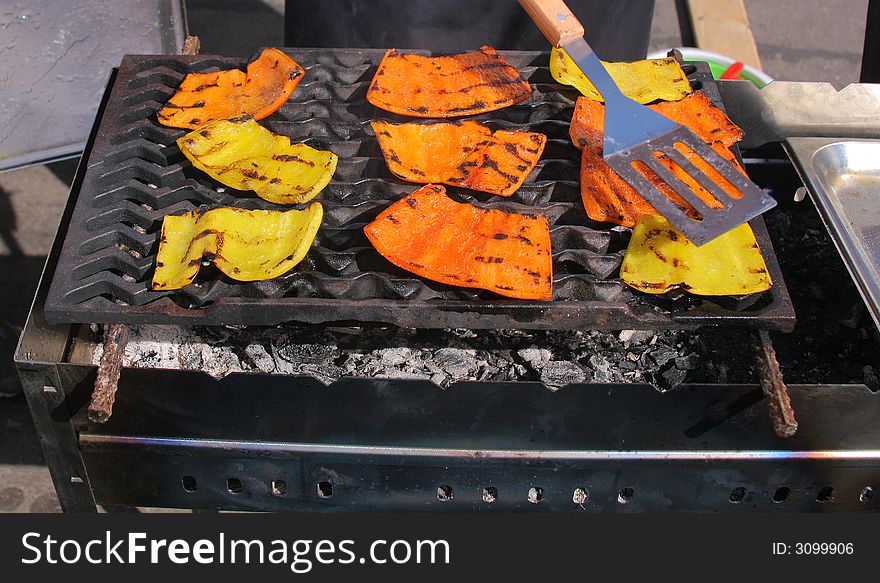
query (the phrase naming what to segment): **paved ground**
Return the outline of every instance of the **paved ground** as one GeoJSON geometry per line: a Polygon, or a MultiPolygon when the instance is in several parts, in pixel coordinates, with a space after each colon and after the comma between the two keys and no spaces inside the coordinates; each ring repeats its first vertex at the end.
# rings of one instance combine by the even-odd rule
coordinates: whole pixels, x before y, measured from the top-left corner
{"type": "MultiPolygon", "coordinates": [[[[17,384],[11,360],[17,333],[23,323],[75,169],[75,162],[69,161],[0,174],[0,346],[0,394],[13,392],[17,384]]],[[[864,31],[867,0],[746,0],[757,45],[767,73],[779,80],[828,81],[839,88],[858,79],[864,31]]],[[[0,512],[57,511],[58,507],[23,397],[0,399],[0,512]]],[[[188,0],[190,33],[200,35],[203,53],[249,55],[262,46],[283,46],[283,1],[253,2],[230,0],[188,0]]],[[[681,46],[675,0],[657,0],[652,32],[651,50],[681,46]]]]}

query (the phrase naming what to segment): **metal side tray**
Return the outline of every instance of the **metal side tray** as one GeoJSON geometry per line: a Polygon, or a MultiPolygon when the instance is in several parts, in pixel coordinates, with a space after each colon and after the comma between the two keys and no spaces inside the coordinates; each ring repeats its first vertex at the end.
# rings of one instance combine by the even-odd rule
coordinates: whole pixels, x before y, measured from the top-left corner
{"type": "Polygon", "coordinates": [[[789,138],[787,148],[817,208],[875,321],[880,327],[880,140],[864,140],[829,138],[789,138]]]}

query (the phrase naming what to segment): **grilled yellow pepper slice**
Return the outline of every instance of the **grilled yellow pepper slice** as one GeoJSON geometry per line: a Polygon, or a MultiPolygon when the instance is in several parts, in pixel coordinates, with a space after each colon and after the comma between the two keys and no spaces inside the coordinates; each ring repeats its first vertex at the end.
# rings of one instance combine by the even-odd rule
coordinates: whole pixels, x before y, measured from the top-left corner
{"type": "MultiPolygon", "coordinates": [[[[678,101],[693,91],[679,63],[672,57],[659,59],[649,59],[632,62],[603,62],[605,68],[624,94],[637,102],[644,104],[660,100],[665,101],[678,101]]],[[[573,86],[585,96],[596,101],[603,102],[602,96],[564,50],[552,48],[550,60],[550,68],[553,78],[561,84],[573,86]]]]}
{"type": "Polygon", "coordinates": [[[699,247],[690,242],[665,219],[658,215],[645,214],[638,218],[621,267],[621,279],[628,285],[640,291],[653,294],[664,293],[674,288],[682,288],[693,294],[710,296],[754,294],[769,289],[772,282],[751,227],[746,223],[699,247]]]}
{"type": "Polygon", "coordinates": [[[311,200],[328,184],[335,170],[338,158],[334,153],[314,149],[304,144],[293,144],[287,136],[274,134],[249,117],[213,121],[177,139],[180,149],[193,165],[225,185],[240,190],[254,190],[262,199],[279,204],[299,204],[311,200]]]}
{"type": "Polygon", "coordinates": [[[323,210],[321,203],[314,202],[304,210],[277,211],[267,210],[249,210],[229,207],[207,210],[197,209],[184,215],[171,215],[164,217],[155,271],[151,286],[153,290],[165,290],[178,289],[192,283],[198,272],[203,258],[211,258],[214,264],[226,275],[235,280],[250,281],[271,279],[287,272],[302,260],[311,246],[322,220],[323,210]]]}

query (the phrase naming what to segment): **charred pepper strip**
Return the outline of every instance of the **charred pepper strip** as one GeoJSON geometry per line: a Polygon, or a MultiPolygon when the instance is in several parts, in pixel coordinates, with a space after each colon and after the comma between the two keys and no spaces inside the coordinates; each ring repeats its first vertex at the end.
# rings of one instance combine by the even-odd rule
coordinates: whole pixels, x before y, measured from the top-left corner
{"type": "MultiPolygon", "coordinates": [[[[678,61],[671,57],[659,59],[649,59],[632,62],[603,62],[607,71],[624,94],[637,102],[645,104],[657,101],[678,101],[692,92],[690,84],[678,61]]],[[[562,49],[552,48],[550,60],[550,70],[554,79],[562,84],[573,86],[585,96],[596,101],[603,101],[602,97],[589,80],[562,49]]]]}
{"type": "Polygon", "coordinates": [[[223,184],[239,190],[253,190],[263,199],[279,204],[295,204],[307,202],[316,196],[329,182],[335,170],[338,158],[334,153],[314,149],[304,144],[292,144],[287,136],[274,134],[250,118],[238,118],[227,120],[217,120],[176,140],[180,149],[195,167],[205,172],[223,184]]]}
{"type": "Polygon", "coordinates": [[[548,221],[542,216],[506,213],[498,210],[489,210],[456,202],[447,197],[443,186],[429,184],[391,205],[363,230],[378,252],[395,265],[425,278],[450,285],[490,290],[504,296],[523,299],[550,300],[552,296],[552,262],[548,221]]]}
{"type": "Polygon", "coordinates": [[[677,287],[697,295],[745,295],[768,290],[772,282],[751,227],[746,223],[699,247],[688,240],[661,216],[648,214],[639,217],[621,266],[621,279],[628,285],[640,291],[653,294],[664,293],[677,287]]]}
{"type": "Polygon", "coordinates": [[[248,65],[246,73],[238,69],[234,69],[208,73],[191,73],[186,76],[178,90],[159,113],[157,120],[163,125],[187,129],[196,129],[214,120],[248,115],[256,119],[263,119],[281,107],[288,99],[304,75],[303,68],[283,52],[273,48],[266,48],[259,58],[248,65]]]}
{"type": "MultiPolygon", "coordinates": [[[[630,227],[634,226],[636,219],[642,214],[657,214],[651,205],[605,163],[602,155],[603,145],[604,105],[581,96],[577,101],[570,129],[570,135],[574,144],[583,150],[580,177],[583,202],[589,218],[599,221],[607,221],[630,227]]],[[[720,155],[732,163],[741,172],[745,173],[730,148],[742,138],[741,130],[702,93],[696,92],[677,102],[665,102],[649,105],[651,109],[690,129],[713,148],[720,155]]],[[[694,178],[670,160],[661,158],[661,162],[710,206],[717,208],[721,205],[694,178]]],[[[682,153],[735,199],[742,195],[696,154],[688,150],[682,153]]],[[[651,182],[678,206],[693,216],[693,209],[656,175],[651,174],[651,182]]]]}
{"type": "Polygon", "coordinates": [[[406,53],[393,49],[387,51],[367,91],[367,100],[377,107],[401,115],[429,118],[448,118],[494,111],[522,101],[531,94],[531,85],[491,47],[483,46],[480,50],[448,56],[428,57],[406,53]]]}
{"type": "Polygon", "coordinates": [[[475,121],[395,124],[383,121],[373,121],[372,125],[390,171],[402,179],[418,183],[441,183],[509,197],[519,188],[538,161],[546,143],[546,136],[536,133],[498,130],[494,132],[475,121]]]}
{"type": "Polygon", "coordinates": [[[236,208],[198,209],[186,214],[165,216],[163,222],[155,272],[150,286],[155,290],[169,290],[184,287],[195,279],[203,259],[208,258],[226,275],[235,280],[250,281],[271,279],[289,271],[302,260],[311,246],[322,220],[323,209],[321,203],[314,203],[304,210],[275,211],[265,210],[248,210],[236,208]]]}

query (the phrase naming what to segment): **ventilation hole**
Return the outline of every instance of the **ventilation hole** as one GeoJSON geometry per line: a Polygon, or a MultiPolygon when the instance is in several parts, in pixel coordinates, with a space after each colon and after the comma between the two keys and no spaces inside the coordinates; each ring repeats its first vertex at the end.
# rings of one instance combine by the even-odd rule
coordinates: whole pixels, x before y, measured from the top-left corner
{"type": "Polygon", "coordinates": [[[437,488],[437,499],[442,502],[447,502],[453,498],[452,489],[449,485],[442,485],[437,488]]]}
{"type": "Polygon", "coordinates": [[[544,498],[544,493],[542,488],[538,487],[533,487],[529,489],[527,498],[530,503],[535,504],[541,502],[544,498]]]}
{"type": "Polygon", "coordinates": [[[195,478],[191,476],[182,476],[182,483],[183,489],[187,492],[195,492],[197,489],[197,482],[195,478]]]}
{"type": "Polygon", "coordinates": [[[781,503],[786,501],[789,496],[790,492],[790,488],[786,487],[780,487],[775,491],[773,498],[773,503],[781,503]]]}
{"type": "Polygon", "coordinates": [[[729,497],[729,501],[732,503],[739,503],[743,501],[747,492],[747,490],[743,487],[738,487],[731,490],[729,497]]]}
{"type": "Polygon", "coordinates": [[[816,501],[821,503],[828,502],[833,500],[833,487],[827,486],[820,489],[816,497],[816,501]]]}
{"type": "Polygon", "coordinates": [[[482,500],[487,503],[494,503],[497,499],[497,488],[490,486],[483,489],[482,494],[482,500]]]}
{"type": "Polygon", "coordinates": [[[282,480],[273,480],[271,483],[271,491],[273,496],[285,496],[287,493],[287,486],[286,481],[282,480]]]}
{"type": "Polygon", "coordinates": [[[333,493],[333,484],[328,481],[322,481],[317,484],[317,494],[319,498],[328,498],[332,497],[333,493]]]}
{"type": "Polygon", "coordinates": [[[238,494],[242,492],[242,486],[241,481],[237,478],[227,478],[227,489],[230,493],[234,494],[238,494]]]}
{"type": "Polygon", "coordinates": [[[589,498],[589,493],[587,489],[581,488],[575,488],[573,492],[572,500],[574,504],[579,505],[583,505],[587,502],[589,498]]]}
{"type": "Polygon", "coordinates": [[[622,504],[626,504],[632,501],[634,494],[634,489],[630,487],[625,487],[619,491],[618,498],[618,503],[622,504]]]}
{"type": "Polygon", "coordinates": [[[859,500],[862,504],[868,502],[873,499],[874,495],[874,489],[870,486],[866,486],[861,492],[859,496],[859,500]]]}

